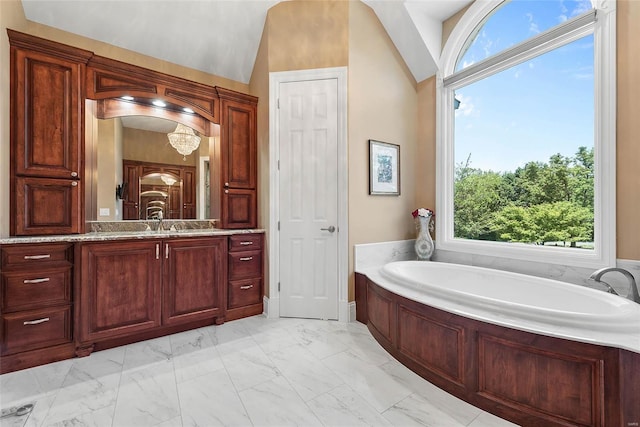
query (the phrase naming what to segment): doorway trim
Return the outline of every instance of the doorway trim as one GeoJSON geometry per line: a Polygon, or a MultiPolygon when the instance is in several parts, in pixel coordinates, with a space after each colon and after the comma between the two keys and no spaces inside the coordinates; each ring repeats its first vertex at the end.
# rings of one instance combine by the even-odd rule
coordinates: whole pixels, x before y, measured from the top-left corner
{"type": "Polygon", "coordinates": [[[280,208],[279,203],[279,172],[278,168],[279,154],[279,137],[280,131],[278,101],[280,95],[279,88],[281,83],[316,80],[337,79],[338,159],[338,225],[338,309],[339,321],[346,322],[352,320],[351,309],[348,299],[348,157],[347,131],[347,67],[328,68],[275,72],[269,73],[269,205],[269,237],[268,241],[269,265],[269,296],[265,298],[265,312],[269,318],[280,318],[280,297],[278,286],[280,275],[279,267],[280,263],[280,254],[278,225],[280,208]]]}

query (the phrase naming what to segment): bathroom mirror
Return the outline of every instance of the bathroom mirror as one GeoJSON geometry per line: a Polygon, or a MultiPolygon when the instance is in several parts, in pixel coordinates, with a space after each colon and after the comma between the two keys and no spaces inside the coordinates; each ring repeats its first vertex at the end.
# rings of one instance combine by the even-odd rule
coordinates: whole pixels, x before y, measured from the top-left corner
{"type": "Polygon", "coordinates": [[[144,115],[132,115],[103,119],[97,118],[95,101],[88,101],[87,110],[86,136],[87,156],[86,162],[87,192],[87,220],[110,221],[118,220],[151,219],[161,211],[164,219],[212,219],[211,212],[219,212],[219,207],[211,206],[210,187],[212,168],[210,152],[217,142],[217,136],[207,136],[196,130],[201,139],[199,147],[189,155],[183,156],[170,143],[167,134],[176,130],[178,121],[144,115]],[[127,169],[126,163],[139,163],[137,176],[127,169]],[[116,194],[116,188],[125,184],[125,189],[120,199],[116,194]],[[160,169],[151,167],[147,164],[163,165],[160,169]],[[155,207],[148,204],[155,201],[155,207]]]}

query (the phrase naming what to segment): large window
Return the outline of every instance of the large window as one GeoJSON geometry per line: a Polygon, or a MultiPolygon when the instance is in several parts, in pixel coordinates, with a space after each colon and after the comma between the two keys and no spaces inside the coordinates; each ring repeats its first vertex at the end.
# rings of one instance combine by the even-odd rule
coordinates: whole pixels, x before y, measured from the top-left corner
{"type": "Polygon", "coordinates": [[[476,2],[459,23],[444,49],[439,97],[438,202],[438,247],[443,249],[591,267],[615,263],[615,167],[615,79],[615,3],[607,2],[607,9],[599,9],[589,1],[557,0],[513,0],[509,2],[476,2]]]}

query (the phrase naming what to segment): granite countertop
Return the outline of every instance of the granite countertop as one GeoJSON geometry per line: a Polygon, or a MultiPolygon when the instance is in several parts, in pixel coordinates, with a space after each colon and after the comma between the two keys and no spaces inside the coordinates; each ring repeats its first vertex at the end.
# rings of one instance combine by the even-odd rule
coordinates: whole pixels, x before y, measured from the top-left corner
{"type": "Polygon", "coordinates": [[[185,227],[186,221],[182,221],[178,224],[167,221],[164,230],[153,230],[144,223],[133,223],[142,225],[139,227],[131,227],[131,223],[128,224],[124,222],[122,228],[108,223],[88,223],[88,229],[94,230],[83,234],[39,236],[7,237],[0,238],[0,244],[4,244],[74,242],[83,242],[138,239],[153,239],[174,238],[193,237],[222,236],[253,233],[264,233],[265,229],[237,229],[197,228],[185,227]],[[131,228],[140,228],[136,230],[131,228]]]}

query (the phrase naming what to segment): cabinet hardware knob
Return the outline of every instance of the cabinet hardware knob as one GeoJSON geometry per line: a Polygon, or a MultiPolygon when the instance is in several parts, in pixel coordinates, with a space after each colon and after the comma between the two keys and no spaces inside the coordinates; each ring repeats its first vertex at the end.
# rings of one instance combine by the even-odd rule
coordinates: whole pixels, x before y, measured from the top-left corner
{"type": "Polygon", "coordinates": [[[73,177],[77,177],[78,175],[78,173],[74,171],[75,172],[71,172],[71,176],[73,177]]]}
{"type": "Polygon", "coordinates": [[[253,285],[247,285],[245,286],[241,286],[240,289],[243,290],[247,290],[253,288],[253,285]]]}
{"type": "Polygon", "coordinates": [[[224,185],[225,188],[228,188],[229,187],[229,183],[227,182],[225,182],[224,185]]]}
{"type": "Polygon", "coordinates": [[[50,254],[46,254],[44,255],[25,255],[24,258],[26,260],[34,260],[47,259],[51,257],[51,255],[50,254]]]}
{"type": "Polygon", "coordinates": [[[24,320],[23,325],[35,325],[47,322],[51,319],[48,317],[45,318],[37,319],[38,320],[25,321],[24,320]]]}
{"type": "Polygon", "coordinates": [[[224,191],[226,195],[227,194],[229,193],[229,190],[226,190],[224,191]]]}
{"type": "Polygon", "coordinates": [[[239,243],[241,244],[240,245],[246,246],[247,245],[253,245],[253,241],[243,241],[239,243]]]}
{"type": "Polygon", "coordinates": [[[26,284],[36,284],[40,283],[49,282],[50,280],[50,278],[46,277],[48,278],[31,279],[27,279],[23,280],[23,283],[26,284]]]}
{"type": "Polygon", "coordinates": [[[251,256],[249,257],[242,257],[238,259],[241,261],[249,261],[253,259],[253,257],[251,256]]]}
{"type": "Polygon", "coordinates": [[[71,183],[71,186],[75,187],[78,186],[78,182],[74,181],[71,183]]]}

